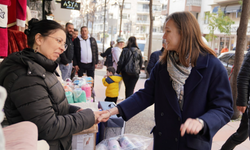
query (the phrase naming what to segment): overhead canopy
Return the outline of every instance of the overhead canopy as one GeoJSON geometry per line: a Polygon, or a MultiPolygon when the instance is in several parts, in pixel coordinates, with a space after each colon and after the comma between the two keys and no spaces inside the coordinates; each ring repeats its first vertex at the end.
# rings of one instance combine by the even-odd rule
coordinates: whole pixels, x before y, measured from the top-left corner
{"type": "Polygon", "coordinates": [[[237,12],[235,13],[241,12],[241,5],[233,5],[231,6],[221,7],[221,10],[225,12],[223,13],[230,13],[237,12]]]}

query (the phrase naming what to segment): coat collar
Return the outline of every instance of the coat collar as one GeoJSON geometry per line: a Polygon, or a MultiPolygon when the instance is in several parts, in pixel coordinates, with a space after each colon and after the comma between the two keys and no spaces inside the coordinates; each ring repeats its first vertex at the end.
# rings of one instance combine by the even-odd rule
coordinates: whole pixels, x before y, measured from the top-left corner
{"type": "MultiPolygon", "coordinates": [[[[27,64],[28,68],[27,73],[27,75],[37,75],[42,77],[45,78],[46,71],[53,73],[54,73],[58,65],[57,63],[51,60],[46,58],[46,57],[39,53],[33,53],[35,52],[31,49],[27,48],[20,52],[21,54],[21,56],[20,56],[23,63],[27,64]]],[[[58,74],[57,71],[56,74],[58,74]]]]}
{"type": "MultiPolygon", "coordinates": [[[[206,68],[208,67],[209,59],[210,54],[200,54],[197,60],[197,64],[196,66],[192,68],[191,72],[184,86],[184,102],[183,109],[185,109],[185,97],[193,91],[198,84],[202,81],[203,77],[199,70],[202,69],[206,68]]],[[[161,85],[166,92],[164,92],[167,99],[169,103],[175,112],[180,116],[181,116],[181,112],[177,99],[176,93],[173,88],[172,86],[172,82],[170,78],[169,74],[167,70],[167,65],[163,63],[162,68],[159,72],[160,81],[161,85]]]]}

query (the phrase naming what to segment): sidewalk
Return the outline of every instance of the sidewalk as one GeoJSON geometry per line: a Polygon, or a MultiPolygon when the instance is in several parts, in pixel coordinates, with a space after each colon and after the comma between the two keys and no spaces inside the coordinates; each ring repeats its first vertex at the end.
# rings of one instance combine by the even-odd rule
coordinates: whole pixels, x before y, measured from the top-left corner
{"type": "MultiPolygon", "coordinates": [[[[149,133],[153,127],[154,125],[154,106],[152,105],[132,118],[130,120],[126,122],[125,133],[130,133],[144,136],[148,137],[153,138],[153,135],[149,133]]],[[[221,147],[230,136],[238,129],[240,122],[241,121],[231,121],[217,132],[213,139],[212,150],[219,150],[221,147]]],[[[102,79],[103,77],[106,73],[106,67],[102,68],[104,69],[96,69],[95,74],[95,85],[96,101],[103,101],[105,98],[105,88],[102,83],[102,79]]],[[[146,79],[146,75],[143,71],[140,75],[140,79],[138,81],[136,85],[135,90],[136,91],[144,87],[144,83],[146,79]]],[[[234,150],[249,150],[250,148],[250,142],[248,138],[246,141],[236,147],[234,150]]],[[[122,101],[121,98],[125,99],[125,91],[124,84],[122,84],[120,92],[119,97],[118,103],[122,101]]]]}

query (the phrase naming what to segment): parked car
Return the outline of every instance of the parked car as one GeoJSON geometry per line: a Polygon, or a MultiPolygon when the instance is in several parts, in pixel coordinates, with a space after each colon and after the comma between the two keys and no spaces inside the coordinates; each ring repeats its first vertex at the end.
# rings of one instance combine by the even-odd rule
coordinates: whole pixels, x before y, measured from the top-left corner
{"type": "MultiPolygon", "coordinates": [[[[229,78],[231,77],[233,72],[233,68],[235,56],[235,51],[228,51],[230,52],[226,52],[219,55],[218,58],[226,69],[228,74],[229,78]]],[[[248,51],[244,51],[244,58],[245,56],[248,51]]]]}

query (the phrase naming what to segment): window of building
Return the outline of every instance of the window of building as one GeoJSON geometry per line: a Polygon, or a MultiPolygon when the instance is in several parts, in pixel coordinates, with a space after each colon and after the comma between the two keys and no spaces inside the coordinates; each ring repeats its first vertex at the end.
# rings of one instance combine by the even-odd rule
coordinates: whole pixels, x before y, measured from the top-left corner
{"type": "Polygon", "coordinates": [[[161,5],[153,5],[152,8],[153,11],[162,11],[161,5]]]}
{"type": "Polygon", "coordinates": [[[167,10],[167,5],[165,4],[162,5],[162,10],[167,10]]]}
{"type": "Polygon", "coordinates": [[[123,8],[126,9],[131,9],[131,3],[124,3],[124,4],[123,8]]]}
{"type": "Polygon", "coordinates": [[[137,22],[140,23],[148,23],[148,15],[137,15],[137,22]]]}
{"type": "Polygon", "coordinates": [[[149,12],[149,5],[147,4],[138,4],[137,6],[137,10],[141,12],[149,12]]]}

